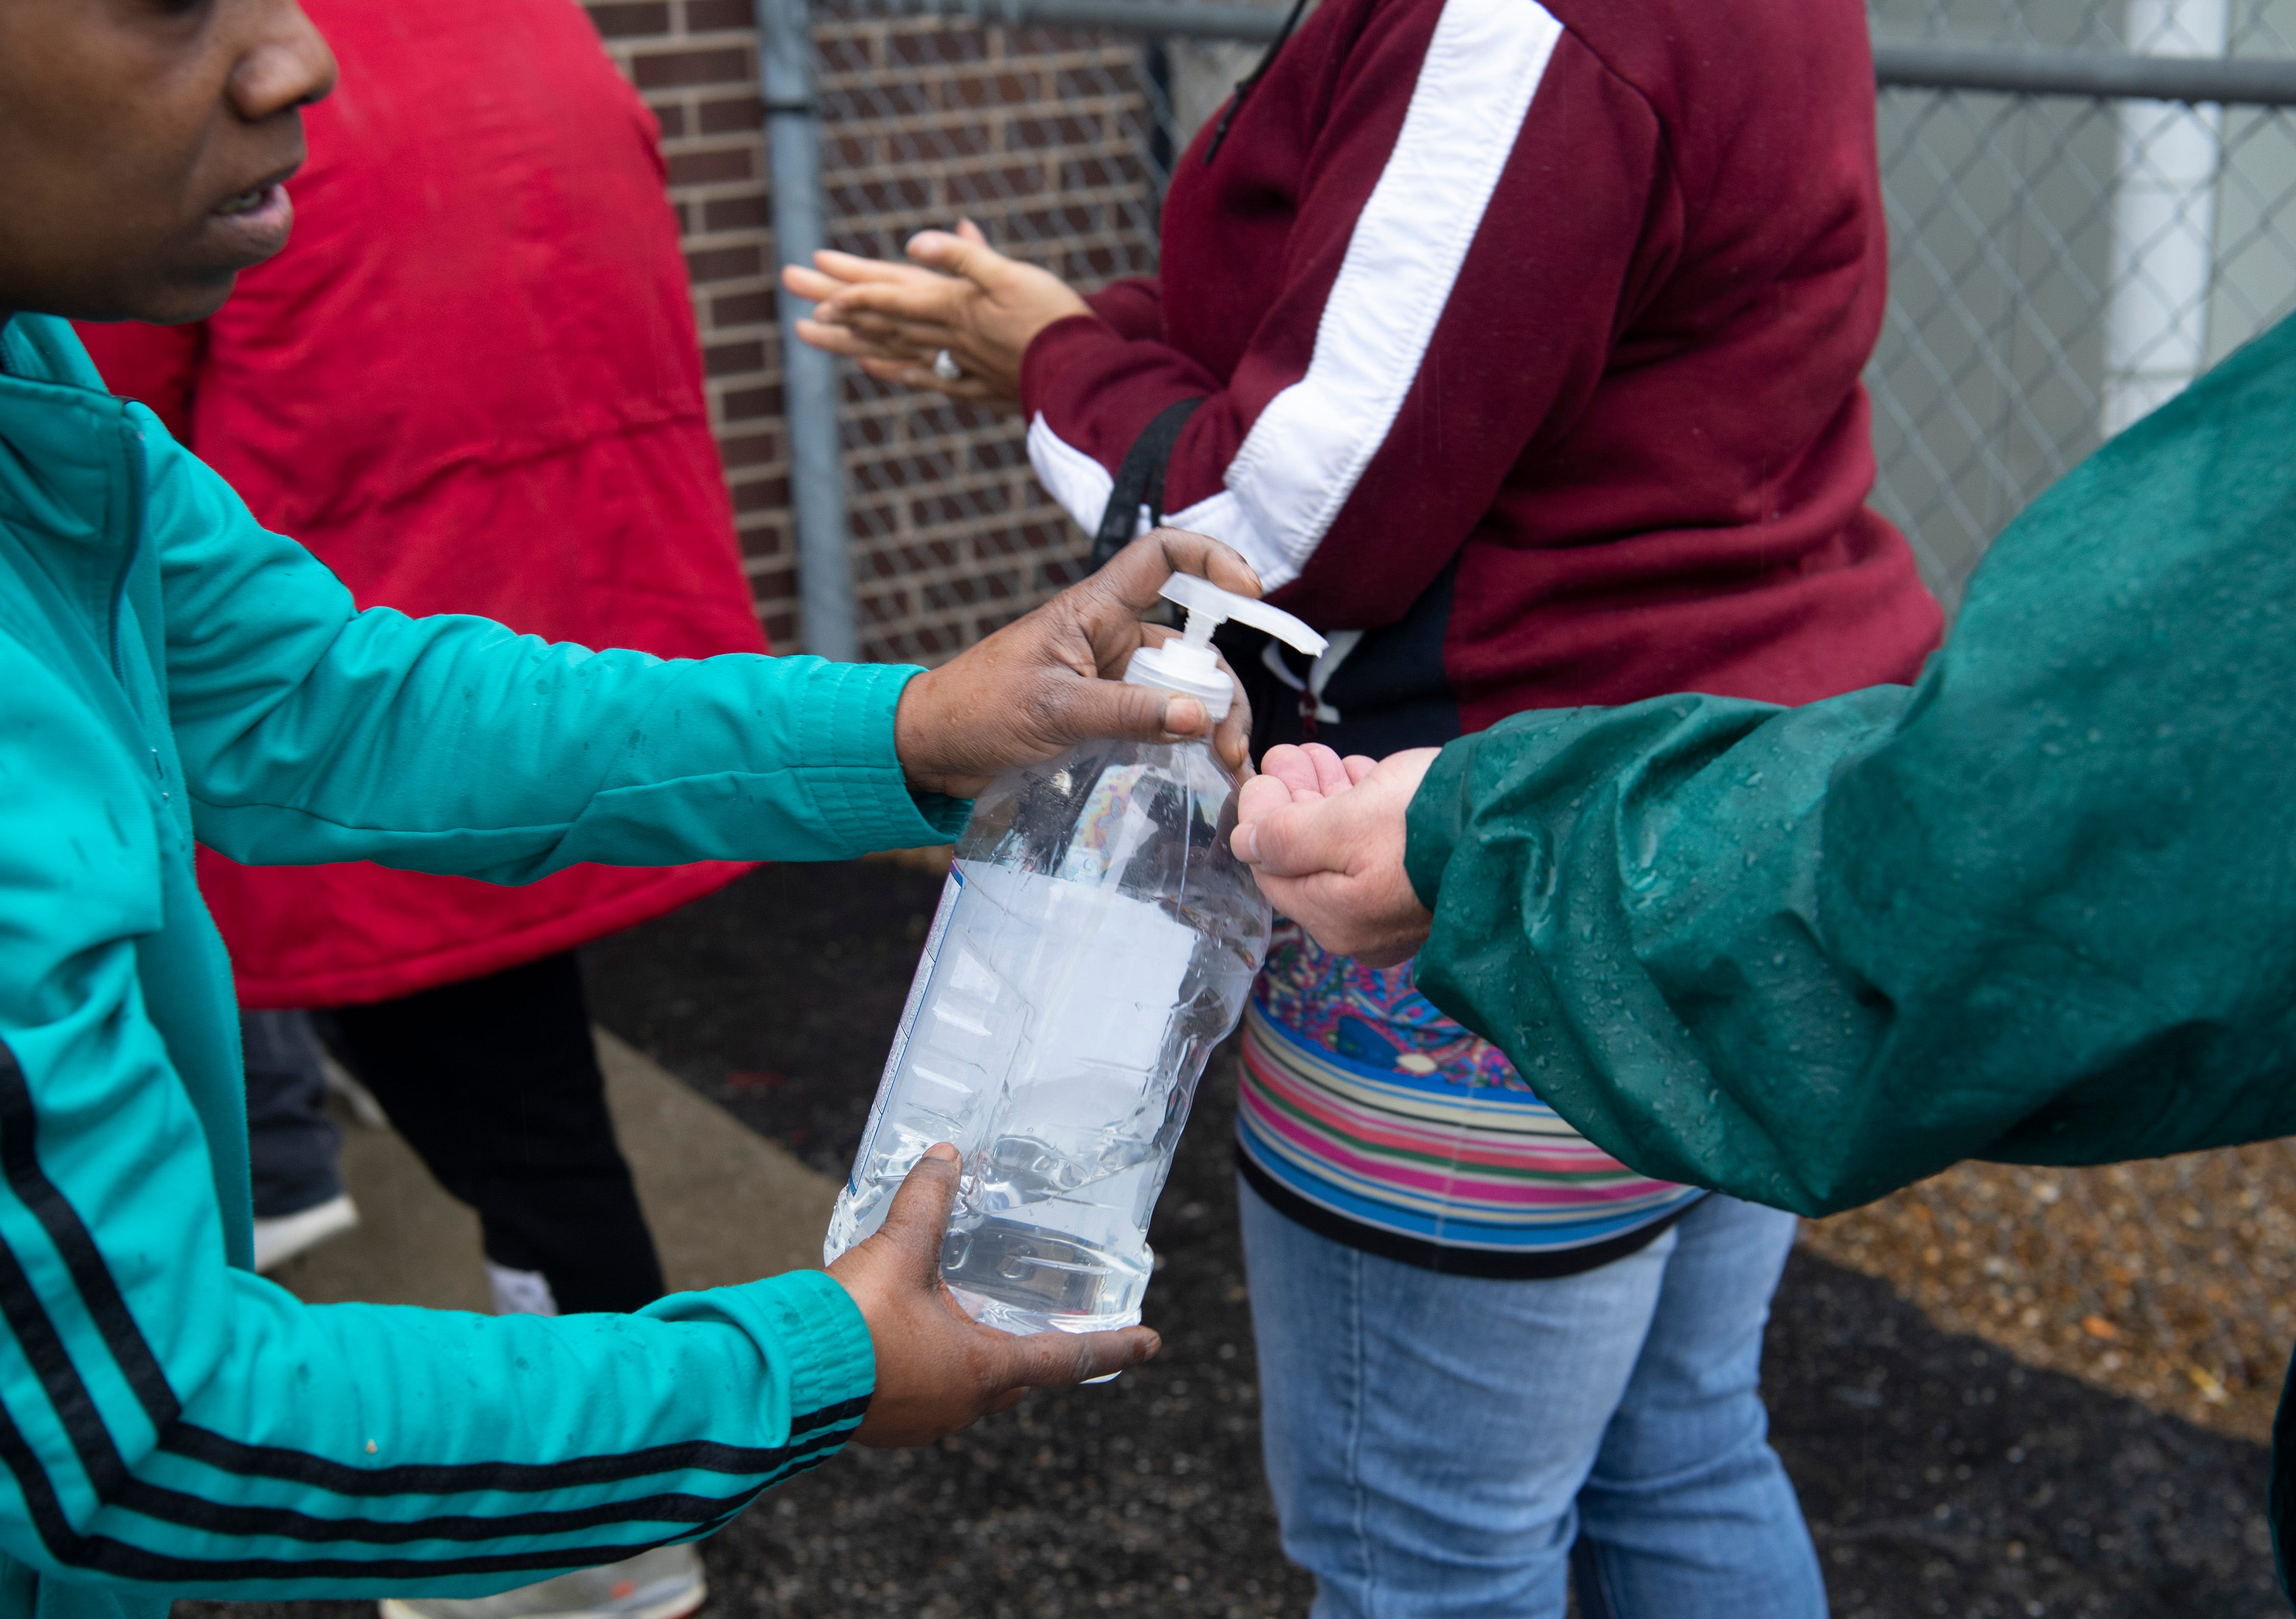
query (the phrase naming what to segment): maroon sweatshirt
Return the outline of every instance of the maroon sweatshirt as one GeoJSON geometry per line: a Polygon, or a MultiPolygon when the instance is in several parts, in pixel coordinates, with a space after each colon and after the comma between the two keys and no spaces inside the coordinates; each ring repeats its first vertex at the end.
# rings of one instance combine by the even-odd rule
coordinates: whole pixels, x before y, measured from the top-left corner
{"type": "Polygon", "coordinates": [[[1902,536],[1863,505],[1875,473],[1860,374],[1883,316],[1887,247],[1875,161],[1874,78],[1860,0],[1324,0],[1243,103],[1215,154],[1210,123],[1177,165],[1165,210],[1160,277],[1116,283],[1032,342],[1022,371],[1032,460],[1043,482],[1088,530],[1100,526],[1116,473],[1144,427],[1179,399],[1201,399],[1171,447],[1162,502],[1168,521],[1236,545],[1287,606],[1326,631],[1349,630],[1313,671],[1268,653],[1268,670],[1315,694],[1280,703],[1266,741],[1319,727],[1324,740],[1365,752],[1442,740],[1526,708],[1616,703],[1684,689],[1796,703],[1914,676],[1941,626],[1902,536]]]}

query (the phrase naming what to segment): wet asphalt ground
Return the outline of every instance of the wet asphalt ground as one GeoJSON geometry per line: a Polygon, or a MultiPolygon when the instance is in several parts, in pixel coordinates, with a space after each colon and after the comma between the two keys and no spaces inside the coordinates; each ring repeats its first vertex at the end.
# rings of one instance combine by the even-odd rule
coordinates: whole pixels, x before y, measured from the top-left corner
{"type": "MultiPolygon", "coordinates": [[[[1254,1356],[1234,1222],[1232,1057],[1216,1057],[1152,1232],[1160,1268],[1146,1307],[1167,1347],[1159,1360],[1106,1386],[1045,1396],[924,1452],[850,1451],[766,1498],[705,1548],[718,1615],[857,1616],[1303,1615],[1312,1583],[1283,1560],[1259,1461],[1254,1356]]],[[[2266,1453],[1939,1331],[1878,1282],[1797,1253],[1775,1303],[1765,1371],[1775,1437],[1810,1518],[1837,1615],[1872,1619],[2048,1615],[2213,1619],[2282,1614],[2262,1514],[2266,1453]]],[[[939,883],[937,876],[876,863],[765,868],[712,898],[589,949],[588,981],[597,1019],[747,1122],[834,1176],[846,1172],[939,883]]],[[[301,1619],[351,1619],[362,1603],[230,1605],[301,1619]]],[[[221,1605],[183,1604],[184,1619],[220,1619],[221,1605]]]]}

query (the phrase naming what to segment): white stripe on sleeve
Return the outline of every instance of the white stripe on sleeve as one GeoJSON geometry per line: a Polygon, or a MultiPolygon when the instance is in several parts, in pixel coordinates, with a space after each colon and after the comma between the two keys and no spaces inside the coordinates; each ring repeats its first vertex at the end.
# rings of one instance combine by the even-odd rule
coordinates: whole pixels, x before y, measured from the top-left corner
{"type": "Polygon", "coordinates": [[[1096,533],[1113,488],[1113,476],[1091,456],[1060,439],[1040,411],[1033,417],[1027,438],[1027,448],[1032,467],[1045,489],[1089,535],[1096,533]]]}
{"type": "MultiPolygon", "coordinates": [[[[1297,578],[1387,435],[1423,359],[1434,331],[1561,34],[1562,25],[1536,0],[1447,0],[1414,90],[1399,137],[1357,223],[1319,325],[1308,372],[1267,404],[1224,475],[1225,490],[1168,518],[1170,524],[1221,538],[1245,555],[1271,589],[1297,578]]],[[[1112,481],[1106,472],[1052,434],[1040,416],[1030,435],[1030,454],[1048,488],[1074,513],[1078,509],[1047,473],[1037,436],[1090,466],[1103,506],[1112,481]]]]}

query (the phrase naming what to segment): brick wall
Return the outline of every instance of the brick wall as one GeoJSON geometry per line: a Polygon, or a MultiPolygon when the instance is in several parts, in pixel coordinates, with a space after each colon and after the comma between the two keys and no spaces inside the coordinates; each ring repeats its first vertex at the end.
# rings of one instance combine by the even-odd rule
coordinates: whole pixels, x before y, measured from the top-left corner
{"type": "Polygon", "coordinates": [[[586,6],[611,55],[652,107],[662,124],[671,197],[681,223],[703,351],[711,415],[724,457],[754,601],[776,648],[799,648],[786,447],[780,422],[780,382],[767,175],[750,0],[597,0],[586,6]]]}
{"type": "MultiPolygon", "coordinates": [[[[893,19],[869,0],[840,0],[817,11],[824,173],[832,240],[850,251],[891,255],[912,231],[969,214],[997,243],[1086,285],[1153,266],[1153,201],[1136,47],[1124,41],[893,19]]],[[[594,0],[587,7],[611,53],[661,118],[673,203],[682,222],[710,399],[757,609],[777,648],[801,650],[772,273],[774,259],[750,0],[594,0]]],[[[841,414],[864,657],[937,662],[1075,578],[1086,540],[1029,477],[1020,423],[885,389],[849,374],[841,414]]]]}

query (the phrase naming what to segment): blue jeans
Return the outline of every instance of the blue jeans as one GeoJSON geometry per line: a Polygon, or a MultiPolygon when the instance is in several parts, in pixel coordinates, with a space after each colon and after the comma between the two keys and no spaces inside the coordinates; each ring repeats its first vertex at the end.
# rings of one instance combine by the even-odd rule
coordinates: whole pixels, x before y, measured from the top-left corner
{"type": "Polygon", "coordinates": [[[1710,1196],[1644,1250],[1587,1273],[1546,1280],[1503,1280],[1442,1274],[1349,1248],[1293,1222],[1239,1185],[1262,1392],[1265,1455],[1287,1555],[1317,1578],[1314,1619],[1562,1619],[1572,1571],[1587,1619],[1824,1619],[1826,1605],[1819,1566],[1792,1488],[1771,1447],[1758,1385],[1763,1325],[1795,1228],[1789,1214],[1710,1196]]]}

